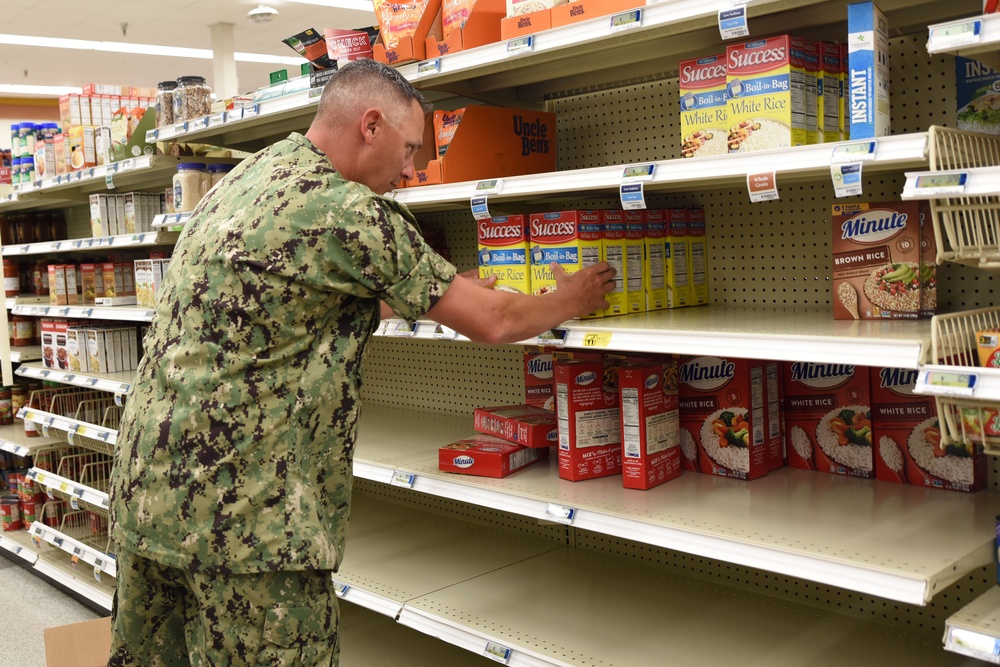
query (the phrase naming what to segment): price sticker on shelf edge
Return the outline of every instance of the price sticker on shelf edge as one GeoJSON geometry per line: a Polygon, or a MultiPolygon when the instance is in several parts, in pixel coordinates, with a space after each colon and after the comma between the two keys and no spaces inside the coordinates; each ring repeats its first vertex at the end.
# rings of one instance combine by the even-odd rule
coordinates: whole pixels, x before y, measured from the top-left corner
{"type": "Polygon", "coordinates": [[[929,393],[952,396],[969,397],[974,395],[978,382],[978,375],[974,373],[944,372],[938,371],[925,371],[923,384],[933,388],[929,393]]]}
{"type": "Polygon", "coordinates": [[[95,565],[93,571],[95,582],[96,580],[99,584],[101,581],[101,569],[99,566],[95,565]]]}
{"type": "Polygon", "coordinates": [[[506,51],[508,55],[512,55],[529,52],[533,51],[534,44],[533,35],[528,35],[507,41],[506,51]]]}
{"type": "Polygon", "coordinates": [[[473,196],[471,199],[470,204],[473,217],[477,220],[485,220],[490,218],[491,216],[488,209],[487,198],[486,194],[479,196],[473,196]]]}
{"type": "Polygon", "coordinates": [[[835,197],[839,198],[843,197],[858,196],[863,194],[863,187],[861,178],[862,172],[862,163],[844,163],[831,165],[831,176],[835,192],[835,197]]]}
{"type": "Polygon", "coordinates": [[[484,655],[491,660],[505,664],[509,664],[512,653],[512,649],[492,641],[488,641],[484,650],[484,655]]]}
{"type": "Polygon", "coordinates": [[[338,598],[344,598],[350,590],[350,585],[345,583],[334,580],[333,582],[335,593],[338,598]]]}
{"type": "Polygon", "coordinates": [[[225,112],[225,118],[224,122],[228,123],[240,120],[243,118],[243,108],[237,108],[225,112]]]}
{"type": "Polygon", "coordinates": [[[457,331],[443,325],[436,324],[433,336],[435,339],[446,340],[454,340],[457,336],[457,331]]]}
{"type": "Polygon", "coordinates": [[[769,173],[747,174],[747,186],[750,199],[753,203],[778,200],[779,198],[776,182],[776,176],[775,172],[767,172],[769,173]]]}
{"type": "Polygon", "coordinates": [[[473,197],[499,194],[501,192],[503,185],[503,179],[492,179],[488,180],[478,181],[474,192],[473,197]]]}
{"type": "Polygon", "coordinates": [[[968,179],[968,172],[949,172],[936,174],[932,173],[918,176],[915,181],[915,191],[924,195],[961,194],[965,192],[968,179]]]}
{"type": "Polygon", "coordinates": [[[929,30],[929,46],[933,48],[948,48],[981,42],[982,38],[983,21],[979,18],[963,20],[941,25],[931,26],[929,30]]]}
{"type": "Polygon", "coordinates": [[[610,17],[610,31],[612,34],[624,31],[638,28],[641,26],[642,14],[642,10],[637,9],[629,11],[615,14],[610,17]]]}
{"type": "Polygon", "coordinates": [[[549,503],[546,507],[545,513],[543,518],[549,521],[568,525],[572,524],[575,517],[576,509],[560,505],[553,503],[549,503]]]}
{"type": "Polygon", "coordinates": [[[113,164],[106,167],[105,181],[107,189],[115,189],[114,180],[114,175],[117,171],[117,165],[113,164]]]}
{"type": "Polygon", "coordinates": [[[593,332],[584,334],[582,344],[586,348],[593,348],[597,347],[604,348],[608,347],[611,341],[612,336],[612,332],[593,332]]]}
{"type": "Polygon", "coordinates": [[[213,127],[224,124],[225,120],[225,112],[220,112],[212,114],[208,118],[208,122],[209,126],[213,127]]]}
{"type": "Polygon", "coordinates": [[[434,58],[420,62],[417,66],[417,74],[422,75],[434,74],[440,72],[440,58],[434,58]]]}
{"type": "Polygon", "coordinates": [[[726,40],[745,37],[749,35],[746,12],[746,6],[737,6],[731,9],[720,10],[718,13],[718,22],[720,33],[722,40],[726,40]]]}
{"type": "Polygon", "coordinates": [[[80,509],[78,500],[76,496],[71,496],[70,499],[70,503],[71,507],[74,511],[78,511],[80,509]]]}
{"type": "Polygon", "coordinates": [[[643,182],[636,182],[634,183],[622,183],[620,186],[620,195],[621,205],[623,210],[642,210],[646,208],[646,204],[644,199],[643,182]]]}
{"type": "Polygon", "coordinates": [[[875,159],[877,152],[877,139],[840,143],[834,146],[831,158],[831,163],[850,163],[862,161],[870,161],[875,159]]]}
{"type": "Polygon", "coordinates": [[[414,484],[416,476],[415,474],[402,471],[394,471],[389,485],[407,488],[412,488],[414,484]]]}
{"type": "Polygon", "coordinates": [[[417,324],[416,322],[411,323],[404,320],[400,320],[393,323],[391,322],[387,323],[386,330],[386,335],[398,337],[412,337],[416,334],[417,324]]]}
{"type": "Polygon", "coordinates": [[[67,440],[70,445],[75,445],[75,440],[76,434],[73,430],[69,430],[68,432],[67,430],[67,440]]]}
{"type": "Polygon", "coordinates": [[[552,329],[539,335],[536,340],[537,344],[543,346],[555,346],[559,347],[564,346],[567,341],[568,333],[566,329],[552,329]]]}

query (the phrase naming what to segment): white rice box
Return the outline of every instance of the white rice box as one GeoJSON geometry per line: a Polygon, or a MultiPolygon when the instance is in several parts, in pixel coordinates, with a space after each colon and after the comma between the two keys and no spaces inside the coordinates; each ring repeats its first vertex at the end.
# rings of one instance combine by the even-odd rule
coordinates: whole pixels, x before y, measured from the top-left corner
{"type": "Polygon", "coordinates": [[[603,250],[605,261],[615,270],[614,287],[605,297],[609,304],[608,308],[604,310],[604,316],[613,316],[628,313],[627,292],[628,279],[626,266],[625,215],[624,210],[601,210],[603,233],[603,250]]]}
{"type": "Polygon", "coordinates": [[[956,83],[957,123],[958,129],[991,134],[1000,134],[1000,73],[979,61],[956,56],[956,83]]]}
{"type": "Polygon", "coordinates": [[[736,153],[804,145],[808,144],[806,89],[806,62],[793,54],[792,37],[786,35],[727,47],[728,145],[728,153],[736,153]]]}
{"type": "Polygon", "coordinates": [[[691,295],[689,279],[688,262],[689,253],[688,248],[689,241],[688,228],[688,213],[686,209],[668,209],[666,213],[667,217],[667,240],[665,254],[665,272],[667,288],[667,308],[676,308],[691,305],[691,295]]]}
{"type": "Polygon", "coordinates": [[[842,70],[841,66],[840,45],[829,42],[819,42],[821,69],[817,82],[818,135],[817,139],[819,143],[831,143],[843,140],[841,115],[842,103],[842,70]]]}
{"type": "Polygon", "coordinates": [[[625,261],[626,291],[626,297],[627,313],[645,312],[646,308],[645,267],[645,241],[646,211],[624,211],[625,222],[624,257],[625,261]]]}
{"type": "Polygon", "coordinates": [[[784,363],[784,416],[788,442],[787,457],[789,467],[867,478],[875,478],[873,444],[870,375],[870,368],[844,364],[821,364],[801,362],[784,363]]]}
{"type": "Polygon", "coordinates": [[[889,56],[888,29],[886,18],[879,8],[872,2],[848,4],[848,34],[849,68],[847,80],[849,103],[850,138],[854,140],[888,136],[890,132],[889,56]]]}
{"type": "Polygon", "coordinates": [[[706,235],[706,222],[704,209],[688,209],[687,213],[688,231],[688,264],[691,305],[703,305],[709,302],[708,284],[708,261],[706,235]]]}
{"type": "Polygon", "coordinates": [[[489,219],[478,221],[478,255],[479,277],[484,279],[494,275],[497,279],[495,289],[531,294],[530,274],[528,260],[528,232],[526,216],[521,215],[495,216],[489,219]]]}
{"type": "Polygon", "coordinates": [[[680,117],[681,127],[681,158],[710,155],[721,155],[727,153],[728,101],[726,95],[727,76],[725,55],[721,54],[693,60],[682,61],[679,66],[680,117]]]}
{"type": "Polygon", "coordinates": [[[667,292],[665,278],[665,261],[667,230],[666,210],[646,210],[645,252],[644,271],[645,269],[644,281],[646,289],[646,310],[651,311],[665,309],[667,305],[667,292]]]}
{"type": "MultiPolygon", "coordinates": [[[[555,278],[550,268],[552,262],[558,263],[566,273],[573,273],[604,260],[603,241],[603,227],[600,210],[572,210],[559,212],[533,213],[529,218],[531,281],[532,294],[540,295],[556,289],[555,278]]],[[[603,313],[597,312],[586,317],[600,317],[603,313]]]]}

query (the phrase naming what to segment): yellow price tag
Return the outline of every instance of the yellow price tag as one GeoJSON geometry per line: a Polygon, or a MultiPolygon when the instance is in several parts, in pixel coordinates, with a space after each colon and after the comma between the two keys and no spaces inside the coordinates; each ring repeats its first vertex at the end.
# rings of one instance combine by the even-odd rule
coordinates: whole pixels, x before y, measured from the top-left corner
{"type": "Polygon", "coordinates": [[[588,348],[593,347],[608,347],[611,341],[612,336],[611,332],[605,332],[601,333],[588,333],[583,335],[583,346],[588,348]]]}
{"type": "Polygon", "coordinates": [[[59,487],[62,492],[68,492],[68,485],[65,483],[60,483],[59,487]]]}

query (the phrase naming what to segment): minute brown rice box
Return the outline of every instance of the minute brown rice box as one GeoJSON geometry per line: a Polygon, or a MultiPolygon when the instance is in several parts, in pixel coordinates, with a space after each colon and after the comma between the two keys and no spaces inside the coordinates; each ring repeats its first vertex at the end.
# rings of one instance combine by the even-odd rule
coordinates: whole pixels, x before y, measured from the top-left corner
{"type": "Polygon", "coordinates": [[[802,362],[788,362],[783,367],[785,424],[789,434],[788,467],[868,478],[874,477],[872,418],[870,403],[870,368],[839,364],[817,364],[802,362]]]}

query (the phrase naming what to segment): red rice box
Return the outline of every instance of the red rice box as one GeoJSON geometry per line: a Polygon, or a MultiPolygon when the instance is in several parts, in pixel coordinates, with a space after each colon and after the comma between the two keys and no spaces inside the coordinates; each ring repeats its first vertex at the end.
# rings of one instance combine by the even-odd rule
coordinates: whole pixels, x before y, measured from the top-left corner
{"type": "Polygon", "coordinates": [[[786,455],[783,428],[782,403],[781,396],[782,392],[779,362],[767,362],[765,369],[765,379],[767,402],[768,465],[770,471],[784,467],[786,455]]]}
{"type": "Polygon", "coordinates": [[[764,361],[702,357],[682,357],[679,367],[680,440],[685,469],[739,479],[750,480],[766,475],[768,471],[768,444],[766,435],[764,361]]]}
{"type": "Polygon", "coordinates": [[[553,371],[553,355],[548,348],[533,346],[525,346],[523,356],[524,385],[525,389],[525,404],[553,411],[555,410],[554,378],[553,371]]]}
{"type": "Polygon", "coordinates": [[[788,442],[788,463],[789,467],[867,478],[875,477],[874,464],[870,378],[870,368],[843,364],[820,364],[801,362],[784,363],[784,408],[788,442]]]}
{"type": "Polygon", "coordinates": [[[625,488],[647,490],[681,475],[681,459],[678,428],[679,420],[676,361],[669,360],[653,363],[623,366],[619,371],[623,448],[623,484],[625,488]]]}
{"type": "Polygon", "coordinates": [[[547,457],[548,449],[534,449],[511,443],[489,435],[476,435],[444,446],[439,449],[439,469],[446,472],[496,478],[501,478],[547,457]]]}
{"type": "Polygon", "coordinates": [[[552,411],[529,405],[513,405],[485,408],[476,408],[474,412],[474,428],[478,432],[497,436],[511,442],[533,448],[543,448],[558,444],[558,435],[556,415],[552,411]]]}
{"type": "Polygon", "coordinates": [[[873,440],[876,444],[876,477],[882,480],[919,486],[968,492],[979,491],[985,487],[987,478],[987,461],[982,446],[958,444],[941,447],[941,432],[934,397],[913,394],[919,370],[875,367],[872,371],[873,440]]]}
{"type": "Polygon", "coordinates": [[[572,360],[555,363],[556,391],[559,443],[559,474],[562,479],[577,481],[620,474],[622,470],[621,410],[617,388],[617,367],[614,362],[572,360]]]}
{"type": "Polygon", "coordinates": [[[880,203],[833,204],[833,298],[835,319],[918,319],[921,311],[921,254],[920,223],[923,207],[920,202],[880,202],[880,203]]]}

